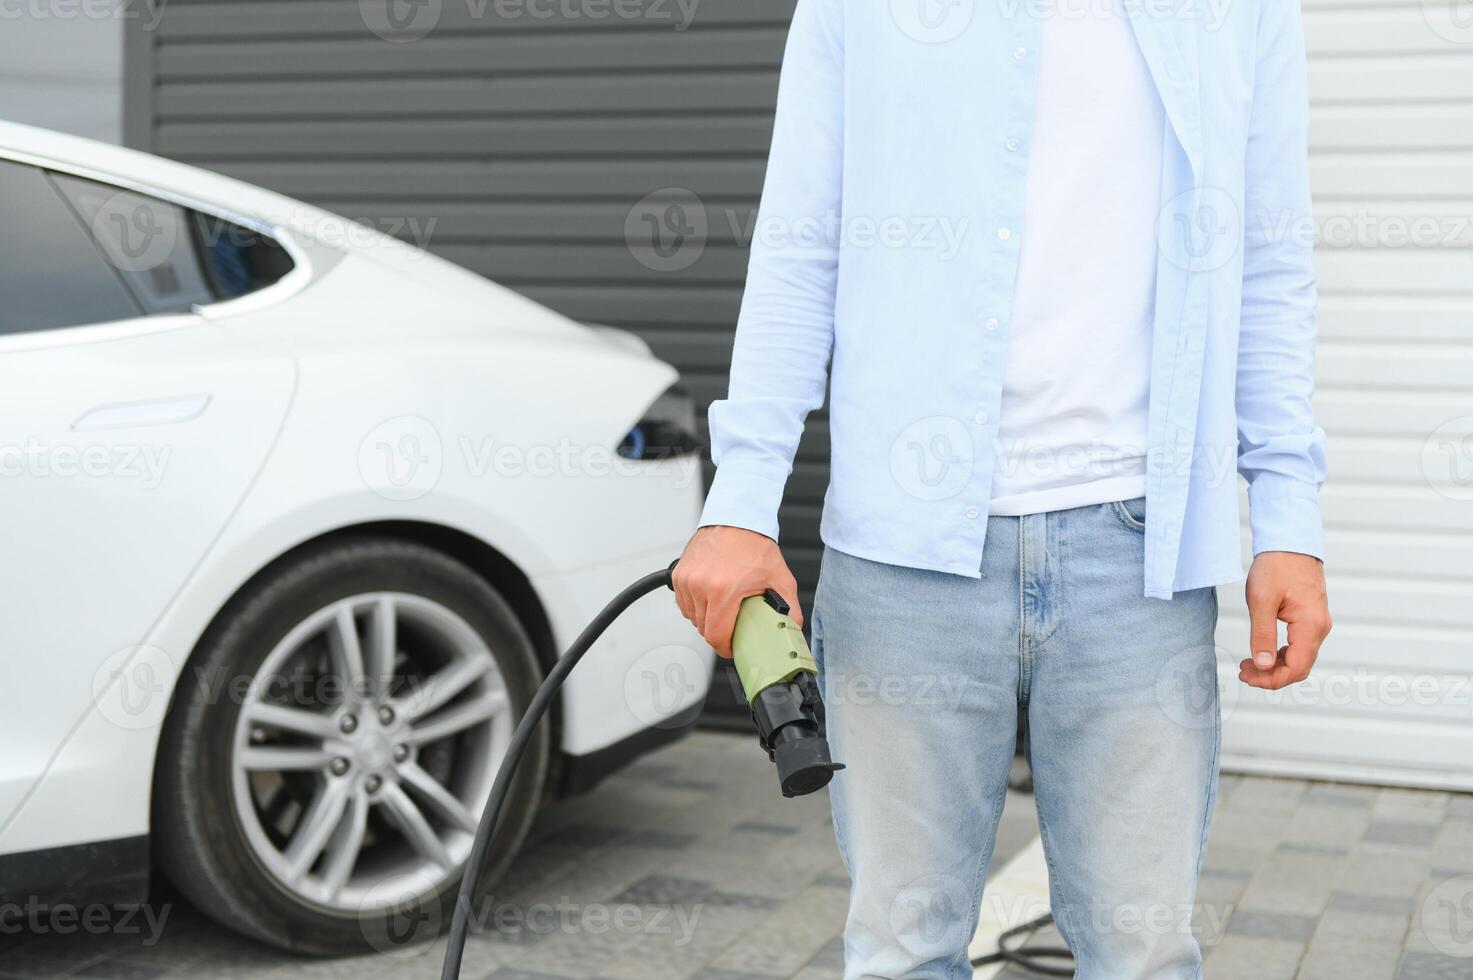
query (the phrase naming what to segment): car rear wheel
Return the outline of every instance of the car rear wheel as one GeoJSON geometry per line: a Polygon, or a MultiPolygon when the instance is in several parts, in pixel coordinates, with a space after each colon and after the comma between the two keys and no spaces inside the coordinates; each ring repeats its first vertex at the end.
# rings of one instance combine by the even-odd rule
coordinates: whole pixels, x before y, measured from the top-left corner
{"type": "MultiPolygon", "coordinates": [[[[360,539],[335,543],[290,559],[230,603],[181,677],[162,740],[155,804],[155,840],[161,865],[174,884],[204,911],[231,927],[292,951],[322,954],[394,949],[432,938],[446,922],[478,820],[515,725],[542,679],[532,645],[507,603],[466,566],[433,550],[406,541],[360,539]]],[[[531,822],[545,779],[551,743],[543,727],[529,750],[493,842],[488,884],[505,869],[531,822]]]]}

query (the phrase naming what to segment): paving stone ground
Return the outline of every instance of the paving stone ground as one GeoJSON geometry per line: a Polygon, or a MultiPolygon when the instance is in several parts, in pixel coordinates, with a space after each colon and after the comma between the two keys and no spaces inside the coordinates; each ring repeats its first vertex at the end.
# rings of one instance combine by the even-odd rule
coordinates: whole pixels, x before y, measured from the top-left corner
{"type": "MultiPolygon", "coordinates": [[[[785,801],[777,794],[770,768],[749,737],[701,733],[638,763],[584,797],[558,804],[541,816],[532,842],[496,894],[506,930],[487,930],[470,941],[463,975],[469,980],[815,980],[840,977],[848,880],[837,852],[824,796],[785,801]]],[[[1208,980],[1473,980],[1473,796],[1261,778],[1225,777],[1193,922],[1205,949],[1208,980]]],[[[438,976],[443,941],[406,951],[334,961],[299,960],[243,940],[165,893],[152,906],[153,918],[112,919],[108,928],[0,935],[0,980],[432,980],[438,976]]],[[[1012,795],[1008,802],[996,852],[999,864],[1031,843],[1037,830],[1029,796],[1012,795]]],[[[1030,975],[1010,966],[1001,977],[1019,980],[1030,975]]]]}

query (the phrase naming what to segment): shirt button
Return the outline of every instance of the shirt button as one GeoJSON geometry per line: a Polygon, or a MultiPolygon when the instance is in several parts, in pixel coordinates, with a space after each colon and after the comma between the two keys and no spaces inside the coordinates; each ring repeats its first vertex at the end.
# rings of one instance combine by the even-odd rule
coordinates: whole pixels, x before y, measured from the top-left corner
{"type": "Polygon", "coordinates": [[[986,412],[978,412],[975,416],[976,423],[983,425],[987,424],[989,417],[986,412]]]}
{"type": "Polygon", "coordinates": [[[980,512],[977,507],[968,507],[964,515],[969,519],[975,519],[979,516],[980,512]]]}
{"type": "Polygon", "coordinates": [[[1024,47],[1018,46],[1013,53],[1015,60],[1021,61],[1026,57],[1027,53],[1026,49],[1024,47]]]}
{"type": "Polygon", "coordinates": [[[1005,144],[1008,151],[1015,152],[1019,149],[1019,140],[1015,138],[1009,138],[1005,144]]]}
{"type": "Polygon", "coordinates": [[[999,326],[999,321],[995,318],[991,318],[986,321],[985,326],[988,331],[996,331],[999,326]]]}
{"type": "Polygon", "coordinates": [[[1012,236],[1011,230],[1006,228],[998,229],[997,236],[1000,240],[1005,241],[1009,240],[1012,236]]]}

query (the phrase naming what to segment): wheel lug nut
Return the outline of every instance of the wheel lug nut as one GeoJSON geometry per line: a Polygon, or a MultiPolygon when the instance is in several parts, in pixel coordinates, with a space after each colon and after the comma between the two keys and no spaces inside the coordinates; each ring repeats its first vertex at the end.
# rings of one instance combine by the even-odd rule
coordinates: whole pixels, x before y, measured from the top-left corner
{"type": "Polygon", "coordinates": [[[380,722],[385,725],[389,725],[393,723],[395,719],[395,712],[388,706],[383,706],[378,709],[378,717],[380,722]]]}
{"type": "Polygon", "coordinates": [[[410,752],[407,745],[401,744],[396,746],[393,751],[393,756],[395,761],[401,763],[405,761],[409,756],[410,752]]]}
{"type": "Polygon", "coordinates": [[[336,776],[341,776],[347,773],[350,767],[348,759],[341,757],[337,757],[332,760],[330,766],[331,772],[336,776]]]}
{"type": "Polygon", "coordinates": [[[355,731],[358,725],[358,721],[355,715],[347,714],[342,717],[339,723],[340,730],[345,733],[349,734],[355,731]]]}
{"type": "Polygon", "coordinates": [[[366,790],[370,793],[377,792],[382,783],[381,779],[376,775],[368,777],[365,783],[366,790]]]}

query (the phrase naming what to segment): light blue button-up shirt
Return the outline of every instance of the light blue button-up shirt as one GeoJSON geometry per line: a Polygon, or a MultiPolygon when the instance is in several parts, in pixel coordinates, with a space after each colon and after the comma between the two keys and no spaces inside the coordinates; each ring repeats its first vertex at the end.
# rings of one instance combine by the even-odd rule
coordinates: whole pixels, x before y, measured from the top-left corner
{"type": "MultiPolygon", "coordinates": [[[[871,560],[978,577],[986,532],[1006,345],[1021,238],[1041,11],[1036,2],[799,0],[785,56],[772,148],[735,343],[729,397],[712,405],[709,418],[716,472],[701,523],[745,527],[778,538],[777,511],[807,413],[822,405],[829,374],[832,468],[821,529],[828,546],[871,560]]],[[[1275,549],[1324,556],[1318,490],[1325,476],[1325,440],[1311,413],[1315,296],[1307,157],[1306,64],[1299,10],[1294,0],[1122,0],[1166,111],[1149,423],[1145,595],[1159,597],[1240,577],[1236,475],[1247,477],[1254,554],[1275,549]]]]}

